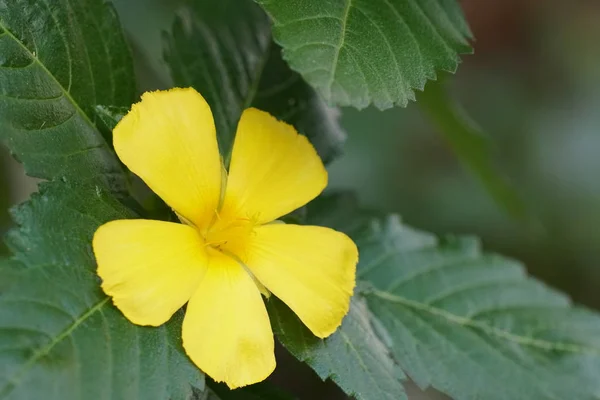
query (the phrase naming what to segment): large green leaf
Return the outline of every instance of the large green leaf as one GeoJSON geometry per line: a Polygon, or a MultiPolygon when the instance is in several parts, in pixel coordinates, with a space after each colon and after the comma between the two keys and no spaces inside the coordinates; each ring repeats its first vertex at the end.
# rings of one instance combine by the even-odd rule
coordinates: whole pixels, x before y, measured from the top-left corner
{"type": "Polygon", "coordinates": [[[338,153],[346,136],[338,124],[338,111],[328,107],[311,87],[281,59],[280,49],[271,42],[270,24],[266,15],[252,0],[190,0],[180,11],[180,16],[173,25],[172,33],[166,36],[166,57],[176,86],[193,86],[206,98],[214,114],[222,153],[228,158],[239,118],[244,108],[255,107],[264,110],[295,126],[298,131],[306,135],[313,144],[322,158],[327,161],[338,153]]]}
{"type": "Polygon", "coordinates": [[[45,399],[49,400],[112,399],[187,399],[191,394],[191,385],[203,387],[203,375],[191,364],[181,348],[181,313],[160,328],[138,327],[126,320],[100,289],[91,247],[91,238],[96,228],[105,221],[133,217],[132,213],[116,201],[108,190],[99,185],[75,184],[58,181],[41,185],[41,192],[14,212],[19,229],[10,234],[9,243],[17,259],[0,270],[0,399],[45,399]]]}
{"type": "Polygon", "coordinates": [[[457,399],[592,399],[600,396],[600,319],[597,314],[572,306],[565,296],[528,277],[519,263],[496,255],[482,253],[476,240],[449,238],[439,243],[433,236],[410,230],[393,217],[374,225],[364,240],[360,241],[362,260],[359,271],[360,278],[369,280],[375,288],[367,297],[370,309],[389,333],[392,353],[409,376],[422,387],[432,386],[457,399]]]}
{"type": "Polygon", "coordinates": [[[293,69],[297,71],[331,103],[362,108],[372,104],[381,109],[399,105],[405,106],[409,100],[414,100],[414,89],[422,90],[428,79],[435,79],[437,70],[454,72],[460,62],[459,54],[472,51],[468,41],[472,37],[456,0],[257,0],[273,18],[275,40],[284,48],[284,57],[293,69]]]}
{"type": "Polygon", "coordinates": [[[314,203],[309,222],[317,224],[323,215],[330,215],[325,223],[352,235],[360,249],[358,277],[367,287],[360,296],[365,298],[378,333],[404,371],[422,388],[431,386],[457,399],[592,399],[600,396],[600,320],[596,313],[571,305],[566,297],[526,275],[520,263],[497,255],[482,253],[477,240],[466,238],[448,238],[443,240],[401,224],[397,217],[377,218],[367,223],[361,213],[345,195],[337,195],[314,203]],[[358,225],[352,223],[358,218],[364,222],[358,225]]]}
{"type": "Polygon", "coordinates": [[[311,366],[322,379],[330,378],[335,382],[349,395],[359,400],[392,400],[407,399],[401,381],[405,376],[390,356],[389,351],[376,335],[366,306],[362,300],[357,298],[353,302],[349,313],[345,318],[341,327],[331,336],[324,340],[317,338],[308,330],[294,313],[276,298],[272,297],[267,303],[272,326],[279,340],[295,357],[311,366]]]}
{"type": "Polygon", "coordinates": [[[112,6],[102,0],[0,0],[0,138],[23,163],[29,175],[47,179],[63,177],[72,180],[102,179],[117,187],[123,185],[121,168],[117,159],[96,127],[93,108],[97,104],[120,106],[130,106],[134,95],[134,80],[129,52],[112,6]]]}

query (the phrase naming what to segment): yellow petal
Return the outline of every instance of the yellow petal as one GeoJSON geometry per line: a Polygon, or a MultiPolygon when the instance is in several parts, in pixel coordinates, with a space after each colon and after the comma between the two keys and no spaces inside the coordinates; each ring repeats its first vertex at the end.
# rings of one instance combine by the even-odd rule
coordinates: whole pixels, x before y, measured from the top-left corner
{"type": "Polygon", "coordinates": [[[214,250],[210,250],[208,271],[188,305],[183,324],[183,345],[188,355],[196,365],[217,382],[224,382],[232,389],[262,381],[275,369],[274,341],[267,312],[258,289],[252,278],[237,261],[214,250]]]}
{"type": "Polygon", "coordinates": [[[251,108],[244,111],[238,125],[221,216],[226,220],[238,218],[249,218],[258,223],[270,222],[304,205],[317,196],[327,186],[327,173],[320,158],[305,136],[298,134],[293,127],[283,122],[278,121],[268,113],[251,108]]]}
{"type": "Polygon", "coordinates": [[[180,308],[188,301],[199,284],[206,270],[207,256],[203,242],[196,230],[187,225],[157,221],[143,220],[116,220],[101,226],[94,235],[93,246],[98,266],[97,272],[102,280],[102,288],[107,295],[111,296],[115,304],[131,322],[136,324],[157,326],[163,324],[180,308]]]}
{"type": "Polygon", "coordinates": [[[221,181],[221,163],[218,149],[214,122],[209,106],[200,94],[193,89],[189,88],[145,93],[139,103],[133,105],[132,109],[116,126],[113,133],[115,149],[120,159],[130,170],[143,179],[150,188],[181,216],[201,229],[205,229],[212,219],[220,201],[221,181]]]}
{"type": "Polygon", "coordinates": [[[270,224],[255,228],[243,253],[238,254],[257,279],[269,290],[289,306],[315,335],[324,338],[334,332],[347,312],[355,283],[355,275],[358,253],[356,246],[350,238],[339,232],[324,227],[277,224],[270,224]]]}

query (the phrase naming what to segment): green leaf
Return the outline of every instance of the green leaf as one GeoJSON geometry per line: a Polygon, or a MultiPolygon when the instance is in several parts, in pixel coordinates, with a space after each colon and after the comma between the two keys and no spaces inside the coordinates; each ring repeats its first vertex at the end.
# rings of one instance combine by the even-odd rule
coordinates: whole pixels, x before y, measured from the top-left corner
{"type": "Polygon", "coordinates": [[[506,178],[497,169],[494,164],[488,139],[481,130],[467,115],[457,102],[451,98],[442,83],[432,82],[418,98],[418,102],[439,128],[439,132],[448,143],[461,162],[478,178],[494,201],[510,215],[521,220],[527,220],[527,210],[521,198],[506,178]]]}
{"type": "Polygon", "coordinates": [[[128,113],[130,107],[119,107],[113,106],[97,105],[95,108],[95,112],[103,128],[107,131],[112,132],[112,131],[120,120],[128,113]]]}
{"type": "Polygon", "coordinates": [[[130,55],[112,6],[102,0],[0,0],[0,106],[0,138],[24,165],[28,174],[35,177],[51,179],[64,177],[71,180],[101,179],[117,188],[123,187],[122,172],[119,162],[96,127],[93,107],[97,104],[130,106],[134,95],[134,80],[130,55]]]}
{"type": "Polygon", "coordinates": [[[204,96],[210,105],[215,118],[221,151],[228,161],[238,121],[244,108],[254,107],[264,110],[295,126],[298,131],[306,135],[326,162],[331,160],[339,151],[346,137],[338,123],[338,111],[328,107],[313,89],[281,59],[280,49],[271,42],[270,22],[264,13],[252,0],[193,0],[181,9],[172,29],[172,33],[165,36],[166,47],[165,56],[171,70],[176,86],[193,86],[204,96]]]}
{"type": "Polygon", "coordinates": [[[324,340],[315,337],[291,310],[272,295],[267,304],[273,330],[279,340],[295,357],[309,365],[323,380],[330,378],[349,395],[359,400],[392,400],[407,399],[401,381],[405,376],[391,358],[388,350],[374,332],[370,315],[363,301],[355,297],[349,313],[345,318],[341,327],[331,336],[324,340]]]}
{"type": "Polygon", "coordinates": [[[306,224],[325,226],[343,232],[352,237],[361,233],[374,217],[379,217],[383,214],[375,211],[362,209],[359,204],[358,199],[355,193],[350,191],[338,191],[319,196],[306,206],[306,224]]]}
{"type": "Polygon", "coordinates": [[[471,34],[456,0],[257,0],[272,18],[274,38],[284,48],[284,57],[293,69],[297,71],[332,104],[362,108],[372,104],[381,109],[389,108],[395,105],[405,106],[409,100],[415,100],[414,89],[422,90],[427,80],[436,78],[436,70],[454,72],[460,61],[459,54],[472,52],[469,42],[471,34]]]}
{"type": "Polygon", "coordinates": [[[398,218],[392,216],[384,220],[374,221],[370,228],[355,238],[360,249],[359,278],[370,282],[374,288],[365,294],[368,306],[383,328],[390,351],[406,373],[422,388],[431,386],[457,399],[591,399],[600,397],[600,319],[598,315],[582,308],[572,306],[565,296],[528,277],[520,263],[497,255],[482,253],[478,241],[467,238],[450,238],[440,241],[432,235],[416,231],[401,224],[398,218]]]}
{"type": "Polygon", "coordinates": [[[9,243],[16,256],[14,261],[0,269],[0,381],[0,399],[17,399],[78,400],[83,398],[98,399],[188,399],[191,394],[191,385],[203,387],[203,375],[186,357],[181,346],[181,312],[168,323],[158,328],[140,327],[129,322],[111,303],[100,288],[91,247],[92,236],[98,226],[110,220],[134,217],[132,213],[114,199],[107,189],[99,185],[67,183],[57,181],[41,185],[41,192],[13,212],[20,228],[10,234],[9,243]]]}

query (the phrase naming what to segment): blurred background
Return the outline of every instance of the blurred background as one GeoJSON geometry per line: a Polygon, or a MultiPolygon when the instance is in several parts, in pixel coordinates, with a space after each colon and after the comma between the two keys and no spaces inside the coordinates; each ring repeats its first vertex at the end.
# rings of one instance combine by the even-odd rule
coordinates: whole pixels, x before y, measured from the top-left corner
{"type": "MultiPolygon", "coordinates": [[[[600,2],[593,0],[464,0],[462,4],[476,39],[474,55],[466,56],[456,76],[450,80],[454,96],[490,138],[497,167],[508,176],[523,199],[532,218],[538,222],[534,228],[510,217],[493,201],[470,172],[464,169],[434,127],[415,104],[387,111],[343,109],[342,122],[349,135],[344,155],[330,166],[330,189],[355,189],[364,205],[400,214],[407,224],[440,234],[454,233],[479,235],[487,250],[515,257],[525,262],[530,272],[551,285],[567,292],[578,302],[600,310],[600,270],[597,261],[600,251],[600,48],[600,2]]],[[[161,31],[169,28],[176,0],[114,0],[132,43],[136,59],[141,60],[137,75],[144,89],[169,86],[168,75],[161,61],[161,31]]],[[[0,148],[0,234],[11,226],[6,207],[24,201],[35,187],[35,182],[25,176],[18,164],[9,158],[5,148],[0,148]]]]}

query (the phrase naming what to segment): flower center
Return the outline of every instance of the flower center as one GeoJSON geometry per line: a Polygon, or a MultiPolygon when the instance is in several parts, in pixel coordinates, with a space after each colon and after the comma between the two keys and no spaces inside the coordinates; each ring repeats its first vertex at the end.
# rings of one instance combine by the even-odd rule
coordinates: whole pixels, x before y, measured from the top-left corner
{"type": "Polygon", "coordinates": [[[243,254],[243,251],[249,237],[252,233],[253,229],[256,224],[250,219],[246,218],[237,218],[232,220],[227,221],[219,219],[210,227],[205,236],[206,245],[223,252],[227,252],[239,255],[243,254]]]}

